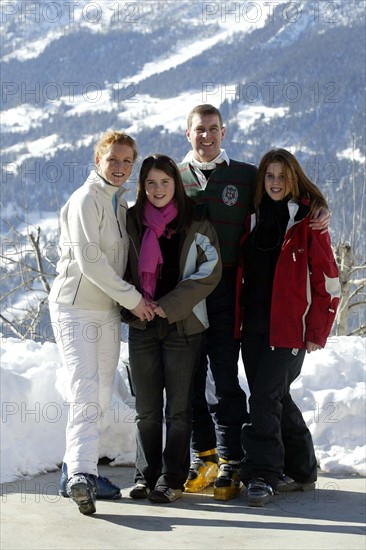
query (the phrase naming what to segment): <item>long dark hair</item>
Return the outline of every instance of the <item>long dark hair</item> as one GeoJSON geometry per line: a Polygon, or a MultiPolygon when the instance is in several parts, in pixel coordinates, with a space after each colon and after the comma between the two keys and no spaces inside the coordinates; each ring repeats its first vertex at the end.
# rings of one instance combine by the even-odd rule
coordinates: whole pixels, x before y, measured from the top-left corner
{"type": "Polygon", "coordinates": [[[145,205],[148,199],[146,195],[145,184],[146,180],[151,169],[161,170],[174,180],[175,186],[174,200],[178,210],[177,216],[173,223],[175,231],[179,232],[188,230],[194,218],[194,202],[186,194],[181,176],[177,165],[174,160],[167,156],[162,154],[154,154],[145,158],[142,163],[140,170],[138,181],[136,202],[134,207],[140,234],[142,234],[142,221],[145,205]]]}
{"type": "Polygon", "coordinates": [[[323,207],[328,208],[327,201],[317,186],[309,180],[294,155],[284,149],[279,148],[271,150],[264,155],[261,160],[258,168],[257,181],[254,199],[254,205],[257,212],[260,203],[265,193],[265,177],[268,166],[272,163],[282,163],[286,184],[290,190],[291,198],[299,202],[301,198],[306,198],[310,199],[311,211],[323,207]]]}

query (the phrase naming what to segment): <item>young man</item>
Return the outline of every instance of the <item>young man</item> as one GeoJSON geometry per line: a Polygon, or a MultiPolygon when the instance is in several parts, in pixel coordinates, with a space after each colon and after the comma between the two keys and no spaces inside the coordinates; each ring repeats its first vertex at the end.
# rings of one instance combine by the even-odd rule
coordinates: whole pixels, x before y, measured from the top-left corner
{"type": "MultiPolygon", "coordinates": [[[[244,220],[252,206],[257,170],[254,165],[230,159],[221,145],[225,135],[225,129],[220,111],[210,104],[202,104],[192,109],[188,116],[186,135],[192,148],[180,164],[180,171],[187,194],[195,200],[203,216],[207,217],[215,227],[219,240],[223,265],[222,280],[206,300],[210,326],[207,332],[206,354],[202,356],[194,383],[192,438],[191,444],[195,455],[185,487],[186,492],[197,492],[214,482],[214,499],[227,500],[238,496],[242,487],[240,479],[240,465],[243,455],[240,439],[242,425],[249,420],[245,394],[240,386],[238,378],[238,363],[240,343],[234,336],[236,279],[240,240],[244,232],[244,220]],[[207,404],[205,393],[208,358],[215,389],[215,401],[207,404]]],[[[318,222],[313,224],[314,229],[323,229],[329,223],[329,214],[325,213],[318,222]]]]}
{"type": "Polygon", "coordinates": [[[195,200],[202,212],[213,224],[219,237],[223,264],[223,274],[220,283],[206,301],[210,326],[208,330],[206,351],[215,387],[216,402],[208,405],[205,396],[207,365],[206,354],[202,357],[195,381],[195,393],[193,408],[192,446],[195,456],[185,488],[186,492],[197,492],[214,481],[214,499],[227,500],[238,495],[241,489],[240,476],[240,462],[243,456],[240,440],[241,427],[248,418],[245,393],[239,385],[238,374],[239,340],[234,339],[234,333],[236,277],[240,239],[244,231],[244,219],[251,206],[256,176],[256,166],[232,160],[220,146],[226,134],[220,111],[210,104],[196,106],[189,114],[186,135],[192,147],[180,166],[181,173],[187,194],[195,200]]]}

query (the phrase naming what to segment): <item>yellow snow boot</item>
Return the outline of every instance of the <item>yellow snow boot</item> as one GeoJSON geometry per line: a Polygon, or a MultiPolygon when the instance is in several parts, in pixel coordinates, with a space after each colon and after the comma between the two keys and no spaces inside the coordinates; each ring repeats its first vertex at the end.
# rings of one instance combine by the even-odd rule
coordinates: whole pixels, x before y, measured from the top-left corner
{"type": "Polygon", "coordinates": [[[225,460],[220,457],[219,462],[219,472],[216,480],[214,484],[214,499],[224,501],[238,497],[240,493],[243,489],[244,485],[240,480],[240,461],[235,461],[225,460]]]}
{"type": "Polygon", "coordinates": [[[195,493],[200,491],[212,484],[216,479],[218,472],[218,462],[219,458],[216,449],[212,449],[207,451],[197,453],[194,458],[190,466],[189,472],[185,486],[185,492],[191,493],[195,493]]]}

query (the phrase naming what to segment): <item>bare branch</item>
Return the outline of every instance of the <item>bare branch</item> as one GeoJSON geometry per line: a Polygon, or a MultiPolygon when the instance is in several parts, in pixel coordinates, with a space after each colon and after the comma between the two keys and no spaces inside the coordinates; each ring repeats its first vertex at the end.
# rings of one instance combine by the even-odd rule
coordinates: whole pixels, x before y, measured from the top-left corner
{"type": "Polygon", "coordinates": [[[348,311],[352,310],[359,307],[364,306],[366,305],[366,300],[362,300],[357,302],[349,304],[348,305],[348,311]]]}
{"type": "Polygon", "coordinates": [[[1,281],[2,289],[0,300],[2,307],[1,319],[7,330],[20,339],[31,338],[36,339],[36,329],[39,325],[43,316],[51,285],[50,281],[55,277],[55,265],[46,254],[50,247],[43,248],[43,236],[40,228],[30,224],[27,210],[22,220],[18,220],[18,226],[13,225],[17,222],[14,215],[12,223],[4,220],[9,231],[0,255],[1,267],[1,281]]]}
{"type": "Polygon", "coordinates": [[[21,283],[14,287],[4,294],[2,294],[0,298],[0,302],[2,301],[9,296],[13,294],[18,290],[22,289],[25,285],[26,284],[23,280],[21,283]]]}
{"type": "MultiPolygon", "coordinates": [[[[26,269],[30,271],[37,271],[33,266],[29,264],[24,260],[16,259],[8,257],[9,256],[0,255],[0,259],[1,258],[7,261],[8,263],[18,265],[22,265],[24,269],[26,269]]],[[[28,253],[31,254],[31,252],[28,253]]]]}
{"type": "Polygon", "coordinates": [[[360,288],[362,291],[363,287],[364,289],[366,284],[366,279],[361,278],[359,279],[353,279],[349,278],[348,285],[349,283],[350,288],[360,288]]]}
{"type": "Polygon", "coordinates": [[[362,325],[352,330],[349,334],[349,336],[358,336],[365,337],[366,335],[366,325],[362,325]]]}
{"type": "MultiPolygon", "coordinates": [[[[39,276],[49,276],[53,274],[49,274],[43,270],[39,270],[24,261],[19,260],[15,260],[11,258],[9,258],[0,254],[0,258],[4,259],[9,263],[19,266],[20,265],[23,267],[22,271],[18,271],[15,273],[19,274],[22,273],[31,272],[31,271],[35,273],[39,276]]],[[[50,262],[50,265],[54,266],[54,264],[50,262]]]]}
{"type": "Polygon", "coordinates": [[[366,267],[366,262],[364,262],[364,263],[358,266],[353,266],[351,269],[351,273],[352,273],[360,269],[365,269],[366,267]]]}
{"type": "Polygon", "coordinates": [[[356,203],[357,201],[356,196],[355,173],[355,136],[356,135],[352,134],[352,180],[353,202],[353,209],[351,237],[351,244],[353,255],[355,254],[355,241],[356,219],[356,203]]]}
{"type": "Polygon", "coordinates": [[[45,298],[39,302],[36,309],[33,313],[33,317],[29,326],[26,332],[25,336],[25,338],[27,334],[32,334],[38,324],[40,320],[41,312],[43,306],[47,298],[45,298]]]}
{"type": "Polygon", "coordinates": [[[23,336],[17,329],[15,324],[7,319],[1,312],[0,314],[0,318],[9,329],[18,337],[22,340],[23,340],[23,336]]]}
{"type": "Polygon", "coordinates": [[[29,237],[30,241],[33,247],[34,252],[36,261],[40,275],[40,279],[47,293],[51,292],[50,291],[50,287],[46,278],[43,274],[43,268],[42,257],[40,249],[40,227],[37,228],[37,235],[36,239],[30,232],[29,237]]]}

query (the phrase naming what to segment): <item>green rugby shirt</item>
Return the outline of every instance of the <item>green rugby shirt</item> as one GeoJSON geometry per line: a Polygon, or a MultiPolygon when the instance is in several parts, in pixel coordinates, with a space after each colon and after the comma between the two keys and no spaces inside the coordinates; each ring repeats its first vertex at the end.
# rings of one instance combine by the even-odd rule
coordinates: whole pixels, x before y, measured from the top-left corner
{"type": "Polygon", "coordinates": [[[257,169],[254,165],[229,159],[231,164],[222,163],[217,165],[214,171],[210,175],[206,188],[202,189],[192,168],[189,163],[181,163],[179,167],[186,192],[196,203],[202,207],[202,214],[209,219],[218,234],[223,265],[225,268],[236,267],[238,262],[240,240],[244,232],[244,223],[247,213],[253,209],[253,198],[255,186],[257,169]]]}

